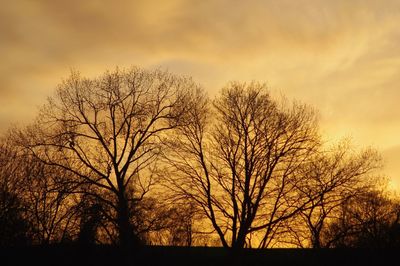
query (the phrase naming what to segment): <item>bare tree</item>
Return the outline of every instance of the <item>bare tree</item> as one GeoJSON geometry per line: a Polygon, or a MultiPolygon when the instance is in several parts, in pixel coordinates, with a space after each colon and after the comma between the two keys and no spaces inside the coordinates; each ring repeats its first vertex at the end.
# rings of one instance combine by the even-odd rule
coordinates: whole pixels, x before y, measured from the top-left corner
{"type": "Polygon", "coordinates": [[[189,202],[184,205],[176,206],[170,210],[171,216],[169,227],[168,229],[169,233],[169,243],[174,246],[185,246],[190,247],[193,243],[195,231],[194,229],[195,225],[194,224],[195,220],[196,208],[189,202]]]}
{"type": "Polygon", "coordinates": [[[302,178],[296,189],[300,195],[302,199],[308,202],[307,206],[301,210],[298,217],[303,221],[299,224],[294,222],[286,226],[289,227],[296,226],[291,230],[292,236],[297,236],[297,242],[304,244],[306,241],[312,248],[320,248],[330,244],[328,242],[324,243],[321,235],[327,224],[330,220],[335,218],[341,205],[346,201],[369,188],[375,185],[377,178],[371,175],[381,166],[381,161],[380,157],[376,151],[372,149],[368,149],[358,152],[353,152],[349,140],[345,140],[326,151],[322,150],[315,154],[312,160],[298,168],[295,174],[302,178]],[[301,234],[304,228],[306,232],[301,234]]]}
{"type": "Polygon", "coordinates": [[[400,204],[398,199],[392,197],[385,191],[380,188],[364,191],[364,193],[359,193],[346,201],[342,202],[339,214],[335,219],[331,221],[322,233],[325,240],[330,247],[336,247],[391,248],[400,247],[400,204]]]}
{"type": "Polygon", "coordinates": [[[9,136],[1,140],[1,163],[0,168],[2,178],[3,190],[8,191],[8,195],[14,194],[19,203],[20,215],[24,222],[29,225],[29,237],[31,242],[37,244],[45,244],[62,242],[68,234],[70,238],[72,231],[70,231],[74,224],[74,207],[73,205],[68,181],[71,175],[65,170],[46,165],[39,160],[26,153],[26,150],[18,148],[9,136]]]}
{"type": "Polygon", "coordinates": [[[152,230],[149,235],[149,239],[152,244],[174,246],[184,246],[189,247],[196,243],[196,222],[199,220],[195,218],[197,210],[194,205],[189,201],[183,201],[181,202],[175,202],[172,204],[164,204],[161,208],[157,208],[159,213],[155,216],[162,217],[161,222],[162,220],[161,226],[155,229],[159,230],[152,230]]]}
{"type": "Polygon", "coordinates": [[[36,244],[43,244],[58,243],[73,237],[77,219],[77,215],[74,204],[74,196],[71,192],[70,182],[71,174],[62,169],[46,165],[37,159],[25,154],[20,160],[20,170],[23,177],[25,190],[23,196],[24,200],[29,203],[27,210],[27,218],[32,225],[33,229],[33,239],[36,244]]]}
{"type": "Polygon", "coordinates": [[[0,141],[0,246],[26,245],[32,243],[31,231],[31,227],[27,218],[26,213],[28,205],[24,200],[24,184],[20,174],[20,163],[19,163],[17,150],[12,146],[8,140],[2,138],[0,141]]]}
{"type": "Polygon", "coordinates": [[[293,216],[300,211],[298,194],[293,191],[296,187],[297,179],[294,173],[299,166],[309,159],[319,144],[316,116],[312,109],[304,105],[296,103],[290,104],[284,101],[274,100],[263,85],[256,83],[247,84],[231,83],[211,105],[204,95],[199,94],[196,107],[189,110],[190,123],[177,129],[177,137],[171,139],[165,153],[166,161],[170,164],[169,183],[177,198],[188,197],[195,202],[209,221],[225,247],[241,248],[252,243],[252,239],[257,239],[259,247],[267,247],[276,232],[276,225],[293,216]]]}
{"type": "Polygon", "coordinates": [[[74,73],[60,84],[55,95],[41,111],[36,123],[24,131],[19,132],[19,143],[27,148],[39,159],[49,165],[61,168],[74,175],[75,193],[89,193],[115,210],[114,220],[119,232],[119,240],[122,245],[134,244],[138,242],[131,220],[134,214],[130,213],[131,205],[141,200],[155,182],[152,173],[155,163],[160,152],[161,136],[166,132],[180,125],[189,105],[191,91],[198,87],[190,78],[178,77],[163,71],[147,71],[136,68],[126,70],[117,70],[106,73],[95,79],[82,78],[78,73],[74,73]],[[113,195],[110,199],[102,195],[113,195]]]}

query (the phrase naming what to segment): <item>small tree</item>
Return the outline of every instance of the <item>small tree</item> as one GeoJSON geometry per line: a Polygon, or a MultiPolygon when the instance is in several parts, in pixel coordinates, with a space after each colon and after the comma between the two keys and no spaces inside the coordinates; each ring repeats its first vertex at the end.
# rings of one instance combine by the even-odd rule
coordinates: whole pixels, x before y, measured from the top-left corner
{"type": "Polygon", "coordinates": [[[5,191],[3,186],[0,190],[0,246],[18,246],[31,244],[30,230],[30,226],[24,215],[24,205],[18,197],[18,196],[13,193],[6,190],[5,191]]]}
{"type": "Polygon", "coordinates": [[[64,241],[67,237],[73,237],[77,218],[73,200],[74,195],[72,193],[73,188],[70,181],[73,176],[68,172],[63,169],[47,165],[28,154],[24,154],[21,159],[19,169],[24,181],[23,187],[25,188],[23,196],[25,201],[29,203],[26,214],[33,228],[33,237],[35,242],[41,244],[59,243],[64,241]]]}
{"type": "Polygon", "coordinates": [[[91,245],[95,244],[98,240],[97,233],[98,235],[99,226],[100,228],[104,219],[103,216],[104,211],[102,204],[94,198],[87,195],[83,195],[80,201],[80,203],[77,207],[79,211],[80,224],[80,228],[78,236],[78,242],[83,245],[91,245]]]}
{"type": "Polygon", "coordinates": [[[5,139],[1,139],[0,142],[0,246],[5,246],[26,245],[32,243],[31,226],[26,216],[28,205],[24,200],[23,196],[25,187],[23,185],[23,181],[20,175],[19,163],[17,150],[13,147],[9,141],[5,139]]]}
{"type": "MultiPolygon", "coordinates": [[[[349,141],[346,140],[328,150],[319,152],[314,155],[312,160],[298,168],[296,174],[301,177],[301,182],[298,183],[297,190],[303,200],[309,202],[300,212],[298,218],[303,221],[290,231],[299,237],[301,236],[305,238],[297,242],[308,242],[311,247],[318,248],[329,246],[329,242],[324,241],[322,233],[330,220],[335,218],[342,204],[366,190],[375,185],[375,178],[370,175],[381,166],[381,160],[376,150],[368,149],[357,153],[352,151],[349,141]],[[298,232],[303,230],[305,224],[306,232],[302,235],[298,232]]],[[[289,227],[297,223],[292,223],[289,227]]]]}
{"type": "Polygon", "coordinates": [[[352,247],[375,248],[387,248],[400,247],[400,205],[398,199],[390,198],[384,191],[378,190],[369,190],[359,194],[342,203],[340,213],[336,219],[331,222],[323,232],[325,240],[328,242],[330,247],[352,247]]]}
{"type": "Polygon", "coordinates": [[[0,170],[2,178],[2,190],[5,196],[10,196],[15,204],[19,203],[18,212],[20,217],[29,228],[29,237],[31,242],[37,244],[45,244],[62,242],[67,235],[71,236],[74,218],[75,219],[72,200],[70,192],[69,182],[70,174],[64,170],[46,165],[41,161],[33,157],[24,150],[17,147],[10,137],[1,140],[1,161],[0,170]]]}

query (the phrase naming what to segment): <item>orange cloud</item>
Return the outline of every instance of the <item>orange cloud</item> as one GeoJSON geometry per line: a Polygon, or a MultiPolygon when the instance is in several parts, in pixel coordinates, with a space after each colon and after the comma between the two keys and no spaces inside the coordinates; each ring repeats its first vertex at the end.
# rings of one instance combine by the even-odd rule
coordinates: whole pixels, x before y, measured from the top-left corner
{"type": "MultiPolygon", "coordinates": [[[[10,123],[17,121],[29,121],[35,114],[36,106],[42,104],[62,78],[68,75],[71,68],[75,68],[90,76],[103,72],[106,68],[123,67],[133,65],[148,67],[163,67],[175,72],[192,76],[213,94],[229,80],[258,80],[267,82],[273,90],[312,104],[320,110],[323,130],[330,136],[351,135],[362,145],[374,145],[384,150],[400,145],[400,112],[397,101],[400,97],[399,83],[400,53],[398,48],[400,44],[400,2],[395,0],[377,1],[320,1],[316,0],[282,1],[241,1],[237,0],[207,1],[186,1],[182,0],[160,1],[116,1],[105,4],[98,1],[35,1],[21,0],[4,3],[0,11],[0,54],[2,61],[0,68],[0,128],[4,131],[10,123]]],[[[391,175],[400,177],[400,170],[389,170],[391,175]]]]}

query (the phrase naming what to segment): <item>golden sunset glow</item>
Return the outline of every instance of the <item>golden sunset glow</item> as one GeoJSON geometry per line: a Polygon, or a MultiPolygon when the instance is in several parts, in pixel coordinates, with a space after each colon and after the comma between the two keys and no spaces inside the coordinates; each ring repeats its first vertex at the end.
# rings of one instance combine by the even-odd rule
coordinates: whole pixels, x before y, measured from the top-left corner
{"type": "Polygon", "coordinates": [[[89,77],[98,75],[108,69],[129,67],[135,65],[146,68],[162,68],[178,74],[188,75],[203,86],[212,96],[230,80],[266,82],[272,91],[314,106],[319,111],[322,131],[326,139],[335,140],[349,135],[358,146],[374,146],[382,153],[385,163],[384,173],[390,177],[393,187],[400,189],[400,27],[400,1],[319,1],[315,0],[291,1],[189,1],[179,0],[157,1],[111,1],[106,5],[96,1],[41,1],[20,0],[3,3],[0,9],[0,54],[2,61],[0,68],[0,131],[4,132],[12,124],[22,124],[34,119],[38,108],[54,91],[57,85],[74,69],[89,77]]]}

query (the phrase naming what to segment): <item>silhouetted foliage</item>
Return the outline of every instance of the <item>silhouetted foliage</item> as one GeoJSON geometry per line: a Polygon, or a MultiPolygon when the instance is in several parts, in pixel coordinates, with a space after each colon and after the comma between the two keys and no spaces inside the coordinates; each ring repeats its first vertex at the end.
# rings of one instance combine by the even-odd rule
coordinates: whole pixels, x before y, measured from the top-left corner
{"type": "Polygon", "coordinates": [[[176,207],[171,210],[171,223],[168,229],[169,229],[170,240],[169,241],[170,245],[175,246],[188,246],[188,247],[192,246],[193,241],[194,229],[193,227],[195,211],[194,207],[191,205],[180,208],[176,207]]]}
{"type": "Polygon", "coordinates": [[[324,237],[326,242],[328,242],[330,247],[348,247],[377,248],[400,247],[400,203],[397,199],[392,199],[387,195],[381,191],[375,190],[362,193],[343,202],[341,206],[340,215],[335,221],[330,224],[325,233],[324,237]]]}
{"type": "Polygon", "coordinates": [[[272,96],[264,84],[231,82],[211,101],[202,89],[190,79],[158,70],[152,71],[132,68],[105,73],[97,78],[88,79],[75,72],[58,86],[56,93],[41,110],[36,121],[24,129],[15,129],[0,141],[0,245],[7,246],[37,244],[50,246],[57,243],[72,244],[86,248],[102,243],[129,247],[143,245],[171,245],[175,246],[218,245],[239,249],[246,247],[264,248],[278,246],[325,248],[334,247],[400,247],[400,203],[377,189],[378,178],[375,172],[381,165],[380,157],[374,149],[354,150],[347,141],[328,149],[323,145],[318,130],[318,120],[315,111],[307,105],[272,96]]]}
{"type": "Polygon", "coordinates": [[[197,219],[196,215],[197,211],[194,205],[188,201],[183,202],[175,202],[172,204],[165,204],[157,208],[158,212],[154,214],[159,218],[161,222],[158,227],[151,231],[148,237],[151,244],[159,245],[180,246],[192,246],[195,242],[194,238],[197,233],[195,224],[197,219]]]}
{"type": "Polygon", "coordinates": [[[24,216],[24,206],[17,196],[7,191],[1,190],[0,193],[0,246],[21,246],[31,244],[30,231],[30,227],[28,222],[24,216]]]}
{"type": "Polygon", "coordinates": [[[81,203],[79,206],[80,228],[78,238],[79,243],[85,245],[91,245],[96,244],[98,238],[97,236],[98,230],[102,223],[104,219],[103,214],[103,208],[102,204],[95,199],[87,195],[83,195],[81,199],[81,203]]]}
{"type": "Polygon", "coordinates": [[[31,229],[29,221],[25,215],[27,207],[27,205],[23,200],[21,181],[19,174],[18,154],[15,149],[12,148],[6,140],[2,139],[0,145],[0,246],[18,246],[31,244],[31,229]]]}

